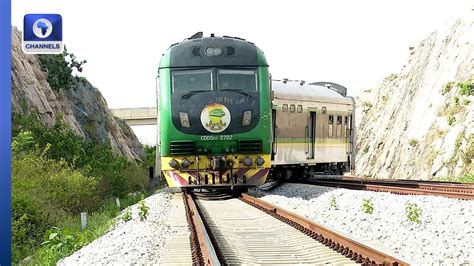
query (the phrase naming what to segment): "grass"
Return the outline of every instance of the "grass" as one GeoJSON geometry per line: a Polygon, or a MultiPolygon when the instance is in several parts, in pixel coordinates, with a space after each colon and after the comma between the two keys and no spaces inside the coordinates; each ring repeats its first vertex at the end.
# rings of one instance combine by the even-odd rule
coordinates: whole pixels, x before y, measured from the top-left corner
{"type": "Polygon", "coordinates": [[[68,216],[63,219],[56,227],[45,233],[45,243],[35,250],[26,264],[31,265],[55,265],[61,259],[73,253],[77,250],[103,235],[114,226],[116,220],[115,218],[119,215],[121,210],[140,201],[140,197],[136,196],[129,196],[121,199],[121,206],[120,210],[112,198],[102,207],[97,212],[88,213],[87,218],[88,224],[85,230],[81,230],[81,222],[80,215],[68,216]],[[53,236],[55,241],[47,242],[53,236]]]}
{"type": "Polygon", "coordinates": [[[467,183],[474,183],[474,173],[470,173],[472,174],[467,174],[458,178],[458,182],[467,183]]]}
{"type": "Polygon", "coordinates": [[[453,182],[470,183],[474,183],[474,173],[469,173],[465,175],[458,177],[440,177],[435,179],[434,181],[442,181],[453,182]]]}

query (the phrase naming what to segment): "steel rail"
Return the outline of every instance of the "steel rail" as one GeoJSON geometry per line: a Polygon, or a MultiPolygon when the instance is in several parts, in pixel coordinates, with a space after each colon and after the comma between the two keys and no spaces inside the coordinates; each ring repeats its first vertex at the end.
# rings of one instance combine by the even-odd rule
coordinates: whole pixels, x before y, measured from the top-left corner
{"type": "Polygon", "coordinates": [[[292,213],[281,208],[246,194],[242,194],[241,200],[263,211],[292,226],[311,237],[336,251],[337,251],[359,263],[363,263],[365,265],[371,265],[375,264],[380,265],[409,265],[408,263],[358,242],[354,240],[335,232],[328,228],[300,216],[292,213]]]}
{"type": "Polygon", "coordinates": [[[345,179],[334,179],[328,180],[315,179],[311,180],[302,181],[302,183],[314,185],[327,186],[331,187],[344,188],[359,190],[365,190],[377,192],[386,192],[403,195],[433,195],[468,200],[474,200],[474,186],[467,184],[466,185],[460,184],[439,184],[441,183],[428,184],[424,182],[419,183],[415,182],[386,181],[345,179]]]}
{"type": "Polygon", "coordinates": [[[185,206],[186,211],[186,215],[190,228],[191,234],[190,238],[191,242],[192,255],[193,259],[193,264],[200,265],[221,265],[217,255],[216,251],[208,234],[203,221],[200,215],[196,205],[191,195],[183,192],[183,199],[185,206]]]}

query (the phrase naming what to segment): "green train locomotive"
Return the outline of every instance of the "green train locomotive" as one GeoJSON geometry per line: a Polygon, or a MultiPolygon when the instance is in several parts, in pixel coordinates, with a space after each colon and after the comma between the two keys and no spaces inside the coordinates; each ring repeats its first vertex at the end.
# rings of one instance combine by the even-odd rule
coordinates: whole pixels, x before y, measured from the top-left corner
{"type": "Polygon", "coordinates": [[[201,32],[181,42],[173,45],[163,54],[159,66],[158,115],[157,173],[161,173],[170,187],[205,188],[215,187],[224,188],[246,187],[264,184],[269,172],[271,163],[271,140],[272,136],[271,119],[271,83],[267,61],[262,51],[252,43],[239,38],[225,36],[221,37],[203,37],[201,32]]]}

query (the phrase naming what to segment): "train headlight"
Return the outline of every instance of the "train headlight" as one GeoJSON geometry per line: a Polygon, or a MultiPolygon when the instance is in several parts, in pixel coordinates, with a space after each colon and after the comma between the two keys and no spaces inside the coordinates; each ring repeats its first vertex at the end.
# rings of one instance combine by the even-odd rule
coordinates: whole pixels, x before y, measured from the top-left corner
{"type": "Polygon", "coordinates": [[[205,54],[208,56],[220,56],[222,53],[222,49],[218,47],[207,47],[205,50],[205,54]]]}
{"type": "Polygon", "coordinates": [[[187,159],[186,158],[181,161],[181,166],[184,168],[188,168],[191,164],[191,162],[187,159]]]}
{"type": "Polygon", "coordinates": [[[188,113],[184,112],[179,112],[179,114],[180,122],[182,127],[189,128],[190,126],[188,113]]]}
{"type": "Polygon", "coordinates": [[[248,110],[244,111],[242,119],[242,126],[249,126],[251,123],[252,112],[251,110],[248,110]]]}
{"type": "Polygon", "coordinates": [[[172,168],[177,169],[179,168],[179,162],[173,158],[173,160],[172,158],[169,162],[169,164],[172,168]]]}
{"type": "Polygon", "coordinates": [[[262,157],[258,157],[256,160],[257,167],[258,166],[262,166],[265,162],[265,161],[262,157]]]}
{"type": "Polygon", "coordinates": [[[248,167],[252,165],[252,158],[248,156],[244,158],[243,163],[244,165],[248,167]]]}

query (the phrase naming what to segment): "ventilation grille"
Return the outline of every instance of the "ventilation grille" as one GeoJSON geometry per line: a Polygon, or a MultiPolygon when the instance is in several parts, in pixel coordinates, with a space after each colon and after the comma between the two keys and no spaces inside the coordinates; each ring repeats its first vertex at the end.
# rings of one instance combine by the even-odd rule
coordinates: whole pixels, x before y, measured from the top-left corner
{"type": "Polygon", "coordinates": [[[255,152],[256,153],[261,152],[262,148],[262,141],[260,140],[240,140],[238,143],[238,148],[239,152],[246,153],[251,153],[255,152]]]}
{"type": "Polygon", "coordinates": [[[193,141],[171,141],[170,144],[170,153],[174,155],[180,155],[195,154],[195,142],[193,141]]]}

